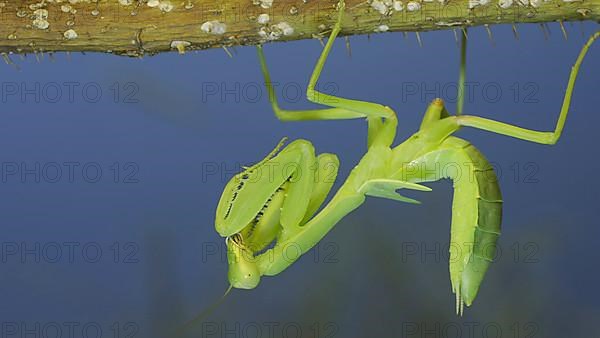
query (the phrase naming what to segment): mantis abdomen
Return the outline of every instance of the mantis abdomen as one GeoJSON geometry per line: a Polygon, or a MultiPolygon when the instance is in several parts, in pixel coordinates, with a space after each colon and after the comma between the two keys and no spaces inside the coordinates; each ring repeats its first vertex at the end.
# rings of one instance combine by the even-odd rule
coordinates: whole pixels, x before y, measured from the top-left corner
{"type": "Polygon", "coordinates": [[[496,243],[500,234],[500,229],[502,214],[502,200],[497,178],[491,165],[485,157],[470,143],[459,138],[449,137],[435,150],[427,153],[410,162],[408,166],[400,172],[400,179],[418,183],[438,180],[442,178],[450,178],[453,182],[454,190],[450,246],[450,262],[449,266],[451,278],[452,288],[457,300],[457,312],[461,312],[464,305],[470,306],[476,296],[486,271],[493,259],[496,251],[496,243]]]}
{"type": "Polygon", "coordinates": [[[496,175],[493,168],[484,156],[470,143],[464,142],[468,144],[461,150],[471,162],[469,177],[463,177],[453,182],[455,188],[452,217],[451,236],[452,250],[456,250],[455,259],[463,260],[450,265],[451,270],[454,266],[455,272],[451,271],[452,286],[460,305],[457,304],[457,311],[462,312],[464,302],[469,307],[475,298],[486,272],[496,253],[496,244],[501,231],[502,209],[502,198],[496,175]],[[464,256],[460,253],[469,253],[464,256]],[[468,202],[463,205],[461,201],[468,202]],[[462,234],[463,228],[466,233],[462,234]]]}

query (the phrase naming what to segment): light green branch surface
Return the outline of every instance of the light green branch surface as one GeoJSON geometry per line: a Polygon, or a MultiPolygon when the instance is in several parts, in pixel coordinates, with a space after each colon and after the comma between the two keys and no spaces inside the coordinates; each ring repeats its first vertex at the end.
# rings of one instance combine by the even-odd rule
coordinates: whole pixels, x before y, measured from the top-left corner
{"type": "MultiPolygon", "coordinates": [[[[0,53],[19,53],[69,51],[91,51],[133,56],[163,52],[192,50],[242,45],[253,45],[273,41],[285,41],[326,37],[335,21],[335,1],[296,0],[101,0],[0,0],[0,53]]],[[[411,1],[349,0],[340,35],[351,35],[390,31],[414,31],[418,32],[484,25],[576,21],[585,20],[600,21],[600,0],[418,0],[411,1]]]]}

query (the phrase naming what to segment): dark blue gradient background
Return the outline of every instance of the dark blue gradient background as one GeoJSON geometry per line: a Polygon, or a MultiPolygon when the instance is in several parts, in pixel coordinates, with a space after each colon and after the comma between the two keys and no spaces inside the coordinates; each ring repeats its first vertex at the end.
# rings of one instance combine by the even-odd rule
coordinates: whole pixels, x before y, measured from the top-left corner
{"type": "MultiPolygon", "coordinates": [[[[311,139],[318,152],[336,152],[342,161],[337,187],[365,151],[366,125],[363,120],[280,123],[272,113],[265,94],[254,47],[237,48],[231,60],[221,49],[179,55],[172,53],[137,59],[96,54],[55,55],[56,61],[16,60],[22,71],[2,67],[2,122],[0,126],[2,174],[0,211],[2,226],[0,273],[0,312],[2,337],[24,337],[25,330],[38,330],[27,337],[54,337],[57,326],[66,338],[70,321],[77,337],[96,337],[95,330],[102,328],[102,337],[165,337],[219,297],[227,286],[227,264],[218,251],[223,241],[213,229],[214,211],[222,189],[236,165],[251,164],[266,155],[282,136],[311,139]],[[32,88],[39,84],[40,102],[30,93],[21,98],[21,85],[32,88]],[[40,164],[40,181],[18,167],[33,168],[40,164]],[[79,82],[71,101],[64,83],[79,82]],[[78,164],[71,179],[65,166],[68,161],[78,164]],[[211,171],[217,167],[228,169],[225,179],[211,171]],[[54,182],[53,162],[64,170],[54,182]],[[97,102],[92,102],[97,87],[103,91],[97,102]],[[97,167],[103,171],[96,182],[92,182],[97,167]],[[57,86],[63,89],[60,98],[54,97],[57,86]],[[231,90],[214,94],[215,86],[231,90]],[[81,93],[88,83],[88,97],[81,93]],[[87,177],[80,171],[87,164],[87,177]]],[[[424,203],[417,206],[372,198],[333,229],[319,246],[280,275],[264,279],[254,291],[235,290],[189,337],[295,337],[299,327],[303,337],[600,337],[600,307],[598,169],[600,47],[595,44],[583,64],[563,136],[556,146],[545,146],[475,130],[462,130],[459,135],[471,141],[501,170],[501,185],[505,201],[501,255],[488,273],[475,304],[460,318],[454,315],[445,248],[449,234],[452,188],[447,180],[431,184],[433,193],[410,193],[424,203]]],[[[583,43],[598,24],[567,24],[570,40],[564,41],[557,24],[551,25],[551,37],[545,41],[538,25],[519,26],[520,40],[515,40],[509,26],[494,27],[494,47],[482,27],[469,31],[468,80],[475,87],[464,112],[549,131],[555,125],[570,69],[583,43]]],[[[351,38],[353,57],[348,57],[342,40],[337,41],[320,80],[327,91],[352,98],[376,101],[393,107],[399,115],[398,143],[417,129],[428,102],[438,95],[452,101],[458,70],[458,50],[451,31],[423,33],[424,47],[418,46],[414,35],[388,34],[351,38]]],[[[304,89],[321,48],[317,40],[267,45],[265,50],[274,80],[288,86],[286,108],[312,108],[294,89],[304,89]]]]}

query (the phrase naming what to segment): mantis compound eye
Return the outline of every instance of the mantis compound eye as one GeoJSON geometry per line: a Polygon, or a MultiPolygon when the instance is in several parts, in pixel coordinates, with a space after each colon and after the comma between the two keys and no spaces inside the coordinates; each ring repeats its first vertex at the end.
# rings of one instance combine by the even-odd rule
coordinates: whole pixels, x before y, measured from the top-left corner
{"type": "Polygon", "coordinates": [[[245,247],[242,241],[243,239],[240,234],[235,234],[226,239],[227,251],[229,266],[228,276],[229,282],[234,288],[247,289],[253,289],[260,283],[260,272],[257,263],[257,261],[252,251],[245,247]]]}

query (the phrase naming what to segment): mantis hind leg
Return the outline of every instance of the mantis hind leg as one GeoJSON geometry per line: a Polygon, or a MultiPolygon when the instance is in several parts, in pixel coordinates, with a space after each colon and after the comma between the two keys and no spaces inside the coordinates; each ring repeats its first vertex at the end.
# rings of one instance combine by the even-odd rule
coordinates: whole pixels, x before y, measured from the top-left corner
{"type": "Polygon", "coordinates": [[[290,121],[307,120],[329,120],[344,119],[367,118],[369,124],[368,135],[368,145],[379,144],[387,146],[391,145],[395,136],[397,124],[397,118],[395,113],[391,108],[376,103],[342,98],[318,92],[314,89],[335,39],[340,31],[345,5],[341,0],[338,6],[338,17],[325,48],[320,56],[311,76],[307,90],[307,99],[313,102],[331,107],[325,109],[292,111],[284,110],[279,107],[266,64],[262,47],[257,48],[266,85],[269,95],[269,99],[277,117],[282,120],[290,121]]]}
{"type": "Polygon", "coordinates": [[[580,66],[589,48],[596,39],[600,37],[600,32],[596,32],[589,39],[583,47],[571,71],[563,102],[557,123],[554,131],[550,132],[536,131],[476,116],[459,116],[453,117],[458,125],[472,127],[521,139],[542,144],[555,144],[560,137],[568,114],[573,90],[580,66]]]}
{"type": "Polygon", "coordinates": [[[456,115],[462,115],[464,105],[464,101],[466,70],[466,59],[467,37],[467,29],[465,28],[462,35],[461,39],[460,56],[460,64],[458,85],[457,100],[457,106],[456,115]]]}
{"type": "MultiPolygon", "coordinates": [[[[275,242],[274,248],[282,247],[288,238],[299,235],[302,231],[312,227],[306,224],[323,202],[332,186],[336,175],[338,161],[336,155],[324,153],[316,157],[313,145],[308,141],[300,139],[291,143],[275,156],[278,147],[263,160],[243,172],[240,180],[235,178],[229,182],[219,203],[215,225],[218,231],[226,240],[229,267],[228,278],[231,285],[236,288],[249,289],[255,288],[259,284],[261,276],[269,272],[258,265],[257,255],[275,242]]],[[[277,256],[275,260],[285,260],[286,256],[277,256]]]]}

